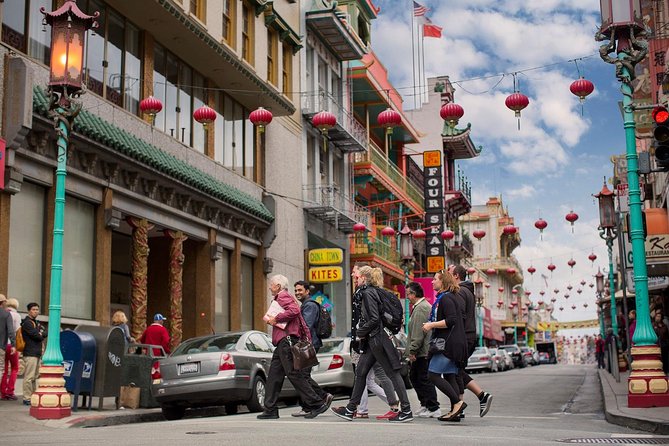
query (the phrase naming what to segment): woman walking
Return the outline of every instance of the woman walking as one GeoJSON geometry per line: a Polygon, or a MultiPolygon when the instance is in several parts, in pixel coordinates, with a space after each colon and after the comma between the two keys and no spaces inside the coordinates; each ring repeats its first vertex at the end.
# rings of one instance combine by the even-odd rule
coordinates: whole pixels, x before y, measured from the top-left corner
{"type": "Polygon", "coordinates": [[[467,345],[464,327],[462,306],[455,296],[459,289],[458,280],[448,271],[441,270],[435,274],[432,282],[433,288],[438,294],[432,308],[429,321],[422,325],[425,332],[432,330],[432,339],[430,345],[430,360],[428,368],[430,381],[443,393],[448,397],[451,403],[451,411],[437,419],[441,421],[459,421],[460,415],[468,405],[459,399],[459,388],[456,379],[460,369],[466,366],[467,356],[467,345]]]}

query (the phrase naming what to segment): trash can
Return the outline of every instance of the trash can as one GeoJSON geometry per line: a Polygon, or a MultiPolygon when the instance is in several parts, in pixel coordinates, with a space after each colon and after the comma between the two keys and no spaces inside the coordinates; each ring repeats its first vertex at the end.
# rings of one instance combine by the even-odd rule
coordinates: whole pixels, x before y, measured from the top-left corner
{"type": "Polygon", "coordinates": [[[99,409],[102,409],[104,397],[116,397],[118,406],[118,399],[120,394],[121,376],[125,350],[125,337],[123,331],[120,327],[100,327],[84,325],[80,325],[75,328],[75,332],[85,332],[89,333],[94,337],[97,347],[95,372],[93,386],[93,390],[91,396],[95,396],[99,398],[99,409]]]}
{"type": "Polygon", "coordinates": [[[95,371],[96,353],[96,343],[94,338],[90,333],[84,332],[77,332],[70,330],[66,330],[61,333],[60,342],[63,359],[65,386],[68,392],[74,395],[72,406],[73,411],[78,411],[78,398],[80,394],[89,396],[88,403],[88,408],[90,411],[92,398],[90,396],[93,389],[93,383],[95,371]]]}
{"type": "Polygon", "coordinates": [[[136,353],[126,353],[123,366],[121,382],[123,386],[133,385],[140,388],[140,400],[139,407],[146,408],[158,407],[159,405],[151,393],[151,386],[152,382],[151,375],[151,370],[154,362],[165,356],[162,347],[158,346],[151,346],[144,344],[132,344],[127,351],[136,353]],[[160,356],[154,356],[154,349],[159,349],[163,354],[160,356]]]}

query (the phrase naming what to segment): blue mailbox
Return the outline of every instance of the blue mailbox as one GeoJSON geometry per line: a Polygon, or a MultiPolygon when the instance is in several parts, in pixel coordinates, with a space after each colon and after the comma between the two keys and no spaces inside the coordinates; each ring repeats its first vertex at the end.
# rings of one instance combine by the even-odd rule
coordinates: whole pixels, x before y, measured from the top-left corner
{"type": "Polygon", "coordinates": [[[92,396],[95,375],[96,355],[96,342],[94,337],[90,333],[84,332],[77,332],[70,330],[66,330],[61,333],[60,341],[63,358],[65,386],[68,392],[72,393],[74,396],[72,408],[75,412],[78,408],[78,398],[80,394],[89,396],[88,401],[88,409],[91,409],[92,396]]]}

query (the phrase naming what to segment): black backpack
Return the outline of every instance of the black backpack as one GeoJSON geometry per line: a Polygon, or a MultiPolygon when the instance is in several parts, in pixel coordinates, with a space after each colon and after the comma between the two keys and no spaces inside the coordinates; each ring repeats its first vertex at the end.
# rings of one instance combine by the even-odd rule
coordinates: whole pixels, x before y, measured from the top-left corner
{"type": "Polygon", "coordinates": [[[392,293],[384,288],[374,287],[373,289],[375,290],[381,302],[381,307],[379,316],[383,326],[393,334],[397,334],[402,329],[403,323],[404,312],[401,301],[392,293]]]}
{"type": "Polygon", "coordinates": [[[323,306],[316,301],[312,300],[310,301],[314,303],[319,306],[319,316],[315,328],[316,334],[319,339],[325,339],[329,338],[332,334],[332,329],[333,329],[331,316],[329,311],[323,306]]]}

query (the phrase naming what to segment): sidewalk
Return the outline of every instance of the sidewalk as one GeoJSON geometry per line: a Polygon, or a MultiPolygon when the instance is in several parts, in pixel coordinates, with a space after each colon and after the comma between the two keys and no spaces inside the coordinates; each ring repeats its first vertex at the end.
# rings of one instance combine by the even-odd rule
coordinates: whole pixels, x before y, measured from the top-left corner
{"type": "Polygon", "coordinates": [[[602,369],[598,369],[602,390],[605,414],[606,420],[611,423],[620,425],[635,429],[647,431],[656,434],[669,435],[669,407],[645,408],[629,408],[627,401],[628,392],[627,387],[629,372],[620,373],[620,382],[616,382],[613,376],[609,373],[602,369]]]}

